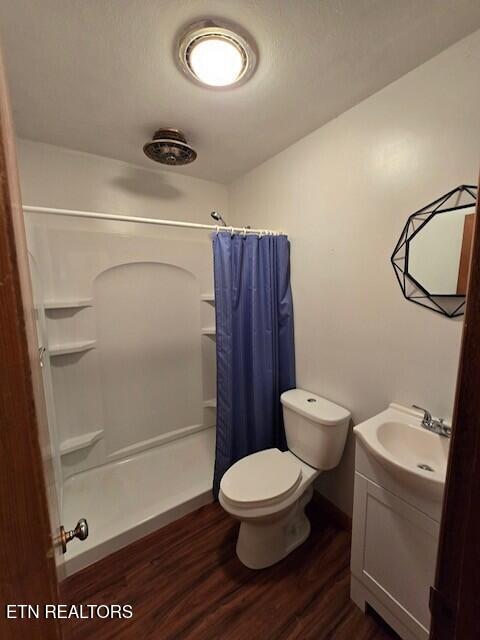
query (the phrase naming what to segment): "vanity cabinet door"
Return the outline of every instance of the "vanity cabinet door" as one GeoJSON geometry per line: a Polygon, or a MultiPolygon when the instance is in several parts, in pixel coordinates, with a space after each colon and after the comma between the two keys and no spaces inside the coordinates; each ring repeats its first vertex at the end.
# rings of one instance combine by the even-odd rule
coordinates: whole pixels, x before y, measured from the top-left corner
{"type": "Polygon", "coordinates": [[[353,524],[352,557],[352,574],[407,627],[419,638],[427,638],[430,625],[429,590],[434,581],[435,568],[439,530],[439,524],[423,513],[356,472],[355,479],[355,498],[353,524]]]}

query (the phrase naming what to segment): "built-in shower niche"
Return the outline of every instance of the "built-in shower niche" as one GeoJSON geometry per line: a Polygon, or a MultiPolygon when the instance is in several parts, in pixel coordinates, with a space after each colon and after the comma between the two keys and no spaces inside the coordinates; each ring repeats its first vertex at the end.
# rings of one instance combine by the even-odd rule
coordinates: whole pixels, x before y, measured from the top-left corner
{"type": "Polygon", "coordinates": [[[193,274],[175,265],[153,262],[137,262],[114,266],[98,275],[93,284],[93,307],[95,311],[97,351],[103,407],[105,448],[107,456],[128,455],[150,445],[159,444],[181,434],[185,435],[203,427],[202,354],[200,328],[199,283],[193,274]]]}
{"type": "Polygon", "coordinates": [[[203,374],[204,421],[205,425],[215,425],[216,421],[216,338],[215,315],[215,302],[213,292],[208,292],[201,295],[202,356],[203,374]]]}
{"type": "Polygon", "coordinates": [[[100,439],[103,433],[103,418],[96,352],[96,334],[95,319],[90,299],[80,299],[76,300],[57,298],[46,300],[43,305],[48,339],[48,350],[50,358],[50,367],[57,425],[60,439],[59,446],[59,454],[63,457],[91,446],[100,439]]]}
{"type": "MultiPolygon", "coordinates": [[[[56,416],[60,437],[59,449],[60,455],[64,456],[83,449],[94,444],[103,433],[103,420],[101,391],[99,383],[97,354],[92,347],[81,351],[71,352],[50,352],[51,370],[56,416]]],[[[81,345],[80,341],[76,341],[68,344],[81,345]]],[[[67,344],[63,343],[62,348],[67,344]]]]}

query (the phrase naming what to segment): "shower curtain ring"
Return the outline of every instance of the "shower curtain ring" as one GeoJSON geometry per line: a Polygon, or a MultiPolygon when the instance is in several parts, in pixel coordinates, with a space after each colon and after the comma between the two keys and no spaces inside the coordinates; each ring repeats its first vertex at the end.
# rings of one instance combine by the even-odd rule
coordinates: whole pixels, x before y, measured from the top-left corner
{"type": "Polygon", "coordinates": [[[230,230],[231,236],[235,235],[234,234],[234,227],[232,226],[231,225],[230,230]]]}

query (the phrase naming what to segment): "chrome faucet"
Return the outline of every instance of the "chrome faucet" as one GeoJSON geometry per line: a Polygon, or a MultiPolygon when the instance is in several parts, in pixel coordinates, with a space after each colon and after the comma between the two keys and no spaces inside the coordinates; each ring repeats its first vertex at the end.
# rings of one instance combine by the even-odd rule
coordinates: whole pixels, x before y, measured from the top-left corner
{"type": "Polygon", "coordinates": [[[424,415],[421,424],[422,427],[434,433],[444,437],[451,437],[452,428],[444,424],[444,419],[434,419],[429,411],[424,408],[414,404],[411,406],[424,412],[424,415]]]}

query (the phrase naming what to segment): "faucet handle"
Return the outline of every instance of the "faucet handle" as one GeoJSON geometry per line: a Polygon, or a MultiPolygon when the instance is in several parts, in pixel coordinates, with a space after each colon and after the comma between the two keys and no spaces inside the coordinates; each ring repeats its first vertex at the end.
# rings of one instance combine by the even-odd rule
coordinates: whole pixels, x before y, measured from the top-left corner
{"type": "Polygon", "coordinates": [[[425,423],[431,423],[432,421],[432,416],[430,412],[426,409],[417,405],[413,404],[412,403],[412,408],[414,408],[420,410],[424,412],[423,421],[425,423]]]}
{"type": "Polygon", "coordinates": [[[447,437],[451,437],[452,435],[452,428],[449,426],[444,425],[443,420],[442,421],[442,431],[443,435],[447,437]]]}

